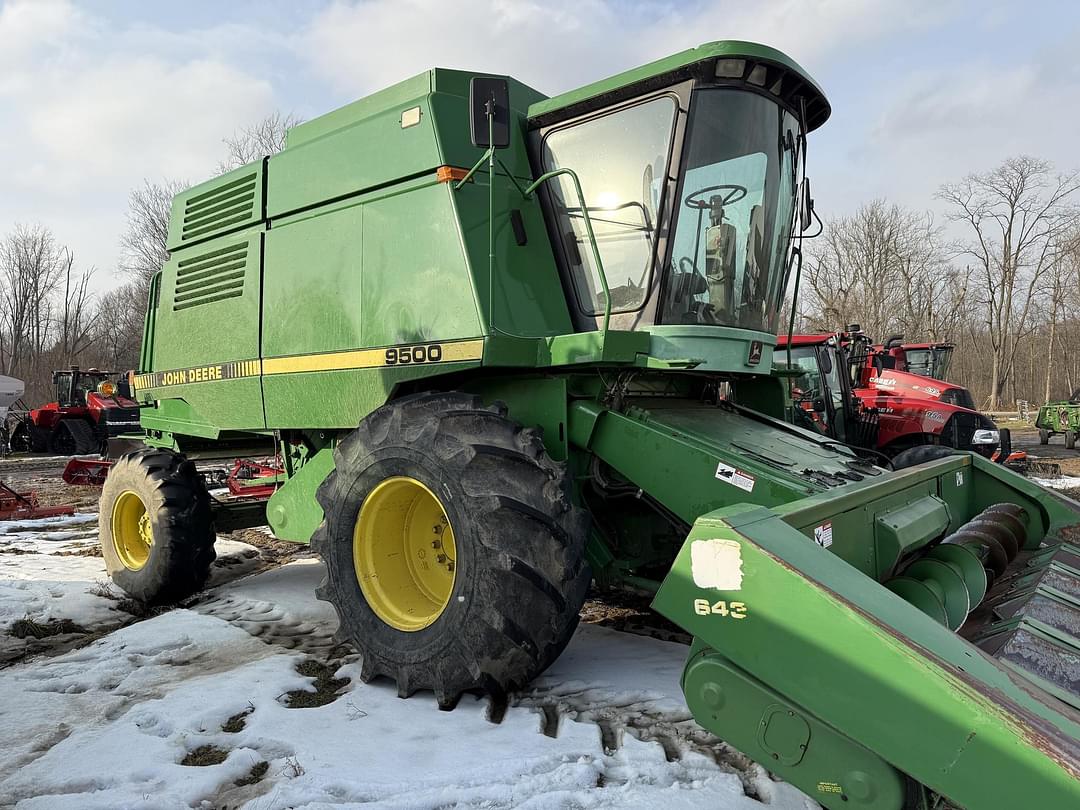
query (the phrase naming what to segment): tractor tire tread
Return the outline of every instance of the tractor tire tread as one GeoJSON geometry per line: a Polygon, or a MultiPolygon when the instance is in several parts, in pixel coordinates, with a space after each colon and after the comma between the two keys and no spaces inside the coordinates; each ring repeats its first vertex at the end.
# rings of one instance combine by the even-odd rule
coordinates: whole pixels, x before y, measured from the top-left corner
{"type": "Polygon", "coordinates": [[[216,537],[213,525],[209,494],[194,464],[179,454],[158,448],[142,448],[121,457],[113,466],[102,490],[99,526],[99,538],[109,574],[120,588],[136,599],[148,605],[172,604],[194,594],[204,586],[216,555],[214,544],[216,537]],[[130,489],[155,502],[146,505],[153,515],[155,544],[145,565],[136,571],[125,568],[113,548],[111,534],[111,501],[124,489],[130,489]]]}

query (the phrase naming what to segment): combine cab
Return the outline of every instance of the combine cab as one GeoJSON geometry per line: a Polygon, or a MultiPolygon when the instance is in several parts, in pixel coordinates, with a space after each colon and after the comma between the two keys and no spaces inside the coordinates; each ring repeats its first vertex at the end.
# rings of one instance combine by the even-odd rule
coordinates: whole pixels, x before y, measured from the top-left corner
{"type": "Polygon", "coordinates": [[[59,455],[104,453],[109,439],[139,430],[139,421],[136,403],[131,398],[126,379],[115,382],[116,374],[95,369],[82,370],[75,366],[69,369],[53,372],[57,400],[30,411],[27,418],[16,429],[11,442],[23,449],[37,452],[46,451],[59,455]]]}
{"type": "Polygon", "coordinates": [[[447,709],[466,691],[501,695],[524,686],[557,658],[572,636],[589,583],[655,593],[654,608],[694,635],[682,686],[695,719],[831,809],[928,810],[950,802],[968,809],[1080,807],[1077,540],[1080,507],[968,452],[891,472],[826,436],[785,423],[787,386],[772,365],[784,288],[797,267],[799,234],[812,223],[805,138],[829,118],[829,104],[810,76],[784,53],[748,42],[718,42],[694,48],[552,99],[505,77],[435,69],[292,129],[284,151],[185,191],[174,200],[166,267],[152,282],[135,397],[148,446],[116,461],[101,492],[103,557],[116,584],[147,603],[182,599],[203,585],[213,557],[214,529],[237,515],[211,500],[191,458],[279,455],[280,485],[250,519],[269,522],[278,538],[311,544],[327,568],[316,595],[336,607],[342,636],[362,655],[362,678],[391,678],[402,696],[429,689],[447,709]]]}

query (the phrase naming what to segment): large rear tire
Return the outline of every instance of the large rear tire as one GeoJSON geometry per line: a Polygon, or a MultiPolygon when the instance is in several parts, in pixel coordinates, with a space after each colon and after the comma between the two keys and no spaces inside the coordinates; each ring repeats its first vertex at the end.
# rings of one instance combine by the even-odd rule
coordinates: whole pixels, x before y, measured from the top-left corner
{"type": "Polygon", "coordinates": [[[587,515],[571,505],[566,470],[548,456],[537,432],[510,421],[503,406],[484,406],[479,397],[458,393],[427,393],[396,400],[371,413],[335,450],[335,468],[316,493],[325,516],[311,543],[326,563],[327,576],[316,595],[334,604],[341,622],[339,637],[362,653],[362,678],[367,681],[382,675],[395,680],[402,698],[420,689],[433,689],[441,707],[452,707],[465,690],[501,694],[523,686],[556,660],[573,633],[591,576],[584,555],[587,515]]]}
{"type": "Polygon", "coordinates": [[[194,464],[178,453],[155,448],[146,448],[121,457],[110,470],[102,490],[99,511],[99,538],[107,569],[114,582],[127,593],[146,604],[166,604],[178,601],[200,590],[205,583],[215,556],[215,540],[210,501],[205,485],[194,464]]]}
{"type": "Polygon", "coordinates": [[[958,452],[951,447],[940,445],[920,445],[903,451],[895,456],[892,460],[893,470],[899,470],[947,457],[958,452]]]}

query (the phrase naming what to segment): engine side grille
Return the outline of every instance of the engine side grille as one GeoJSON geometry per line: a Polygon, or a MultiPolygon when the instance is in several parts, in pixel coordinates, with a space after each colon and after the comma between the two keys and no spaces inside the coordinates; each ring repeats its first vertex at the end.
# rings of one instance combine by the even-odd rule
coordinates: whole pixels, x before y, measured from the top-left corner
{"type": "Polygon", "coordinates": [[[180,241],[185,242],[199,240],[220,231],[241,225],[258,217],[255,208],[258,202],[258,172],[252,171],[230,182],[189,198],[185,201],[180,241]]]}
{"type": "Polygon", "coordinates": [[[173,302],[173,312],[205,304],[241,296],[243,292],[249,246],[248,242],[243,242],[180,261],[177,267],[177,276],[173,302]]]}

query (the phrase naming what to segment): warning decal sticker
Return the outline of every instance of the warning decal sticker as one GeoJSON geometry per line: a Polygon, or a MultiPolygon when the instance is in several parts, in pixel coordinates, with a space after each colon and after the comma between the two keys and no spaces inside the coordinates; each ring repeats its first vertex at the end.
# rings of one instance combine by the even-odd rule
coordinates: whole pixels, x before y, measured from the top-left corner
{"type": "Polygon", "coordinates": [[[828,522],[814,528],[814,539],[815,543],[824,548],[830,547],[833,543],[833,530],[832,523],[828,522]]]}
{"type": "Polygon", "coordinates": [[[752,492],[756,481],[755,477],[751,474],[729,465],[723,462],[719,462],[716,470],[715,477],[733,485],[747,492],[752,492]]]}

